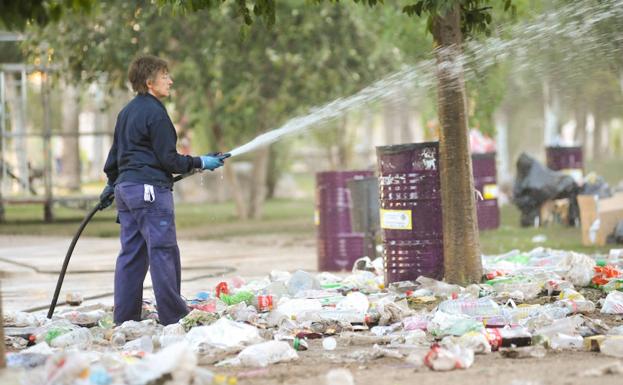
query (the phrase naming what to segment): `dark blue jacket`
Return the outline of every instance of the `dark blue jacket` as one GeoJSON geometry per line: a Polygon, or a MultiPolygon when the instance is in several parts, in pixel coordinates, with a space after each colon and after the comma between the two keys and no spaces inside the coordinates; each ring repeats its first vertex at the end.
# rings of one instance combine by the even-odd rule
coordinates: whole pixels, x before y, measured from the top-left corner
{"type": "Polygon", "coordinates": [[[177,136],[173,125],[163,104],[155,97],[150,94],[139,94],[122,109],[118,116],[114,132],[113,144],[108,155],[104,170],[108,178],[108,184],[113,185],[126,181],[172,188],[173,184],[172,174],[180,174],[188,172],[195,168],[201,168],[201,158],[178,154],[176,148],[177,136]]]}

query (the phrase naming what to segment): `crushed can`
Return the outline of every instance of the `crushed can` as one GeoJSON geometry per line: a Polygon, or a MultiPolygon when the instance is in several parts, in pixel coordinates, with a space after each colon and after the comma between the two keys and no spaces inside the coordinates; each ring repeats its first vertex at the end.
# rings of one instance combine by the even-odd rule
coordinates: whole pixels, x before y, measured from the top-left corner
{"type": "Polygon", "coordinates": [[[271,295],[258,295],[256,298],[256,307],[259,313],[260,312],[267,312],[272,310],[273,308],[273,296],[271,295]]]}

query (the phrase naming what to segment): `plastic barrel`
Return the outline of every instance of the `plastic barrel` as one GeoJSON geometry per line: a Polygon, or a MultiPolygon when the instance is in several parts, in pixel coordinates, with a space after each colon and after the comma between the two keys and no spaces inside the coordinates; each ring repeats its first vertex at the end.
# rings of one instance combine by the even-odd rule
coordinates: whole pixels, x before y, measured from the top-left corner
{"type": "Polygon", "coordinates": [[[421,275],[441,280],[444,274],[442,212],[440,186],[438,142],[426,142],[424,143],[406,144],[377,147],[381,209],[380,214],[381,231],[383,236],[385,276],[386,284],[399,281],[414,280],[421,275]]]}
{"type": "Polygon", "coordinates": [[[476,206],[477,210],[478,225],[480,230],[486,230],[499,228],[500,222],[500,213],[498,205],[498,188],[497,183],[496,152],[484,153],[472,154],[472,163],[475,189],[479,191],[482,198],[478,197],[476,206]]]}
{"type": "Polygon", "coordinates": [[[350,211],[353,230],[364,234],[364,245],[365,255],[375,260],[376,255],[376,238],[380,229],[379,212],[379,189],[378,178],[374,177],[359,179],[348,180],[347,185],[350,193],[352,206],[350,211]]]}
{"type": "Polygon", "coordinates": [[[546,148],[546,164],[549,169],[556,171],[560,171],[572,176],[577,183],[583,178],[583,171],[584,167],[583,160],[583,152],[581,146],[558,147],[550,146],[546,148]]]}
{"type": "Polygon", "coordinates": [[[372,171],[333,171],[316,173],[316,214],[317,236],[318,270],[323,271],[335,271],[350,270],[355,260],[365,255],[364,244],[364,234],[359,232],[353,232],[350,209],[352,205],[351,201],[350,192],[347,187],[347,181],[372,177],[372,171]]]}

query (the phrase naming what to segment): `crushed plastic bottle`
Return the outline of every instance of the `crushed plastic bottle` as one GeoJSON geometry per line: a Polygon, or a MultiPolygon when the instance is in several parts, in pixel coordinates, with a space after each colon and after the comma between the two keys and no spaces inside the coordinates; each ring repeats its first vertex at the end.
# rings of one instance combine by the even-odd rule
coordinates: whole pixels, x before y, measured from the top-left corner
{"type": "Polygon", "coordinates": [[[487,324],[496,323],[506,324],[506,318],[498,304],[490,298],[485,297],[476,299],[466,298],[452,299],[441,302],[438,307],[439,310],[449,314],[462,314],[484,322],[487,324]]]}
{"type": "Polygon", "coordinates": [[[582,337],[578,335],[569,335],[561,333],[558,333],[552,336],[550,341],[550,345],[552,349],[560,350],[569,349],[582,349],[584,342],[582,337]]]}
{"type": "Polygon", "coordinates": [[[79,349],[87,349],[92,343],[93,338],[91,332],[86,328],[80,328],[61,335],[51,340],[50,346],[60,348],[75,347],[79,349]]]}
{"type": "Polygon", "coordinates": [[[320,283],[313,276],[306,272],[301,270],[298,270],[293,274],[288,281],[287,286],[288,293],[292,296],[296,296],[298,292],[309,290],[317,290],[321,289],[320,283]]]}

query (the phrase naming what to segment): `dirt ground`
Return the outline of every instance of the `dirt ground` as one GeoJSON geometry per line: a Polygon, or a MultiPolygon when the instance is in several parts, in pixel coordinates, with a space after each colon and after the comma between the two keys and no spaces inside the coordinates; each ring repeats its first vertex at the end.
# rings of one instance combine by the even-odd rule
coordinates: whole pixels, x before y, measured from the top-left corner
{"type": "MultiPolygon", "coordinates": [[[[309,350],[299,352],[299,361],[272,365],[264,369],[208,366],[216,373],[236,376],[238,384],[326,385],[326,373],[333,368],[347,368],[353,374],[356,385],[393,385],[427,383],[442,385],[458,384],[535,385],[553,384],[558,385],[584,384],[623,385],[623,374],[582,377],[584,371],[623,361],[594,352],[548,352],[544,358],[511,359],[502,357],[499,353],[476,355],[474,364],[470,369],[447,372],[434,372],[427,368],[416,369],[399,359],[387,358],[359,361],[347,359],[357,350],[371,350],[371,346],[346,346],[339,339],[337,349],[328,353],[322,348],[320,340],[309,340],[309,350]]],[[[183,283],[182,292],[188,296],[198,291],[213,287],[220,280],[236,276],[248,278],[260,277],[275,269],[292,271],[299,268],[313,272],[316,265],[314,239],[288,236],[249,237],[215,241],[199,241],[181,240],[182,262],[185,267],[211,265],[228,266],[236,268],[231,274],[183,283]]],[[[0,241],[0,258],[6,259],[0,265],[4,273],[2,286],[5,310],[20,310],[48,303],[58,275],[37,273],[26,267],[11,263],[35,264],[41,268],[58,269],[70,240],[59,238],[11,237],[1,236],[0,241]]],[[[71,265],[73,269],[111,270],[118,247],[118,239],[86,239],[80,241],[71,265]]],[[[81,290],[86,296],[111,289],[112,273],[72,274],[70,269],[64,290],[81,290]]],[[[606,320],[612,325],[623,324],[620,317],[611,317],[606,320]]],[[[201,271],[189,271],[182,273],[188,278],[199,275],[201,271]]],[[[110,302],[109,296],[93,301],[110,302]]],[[[152,295],[148,289],[145,296],[152,295]]]]}

